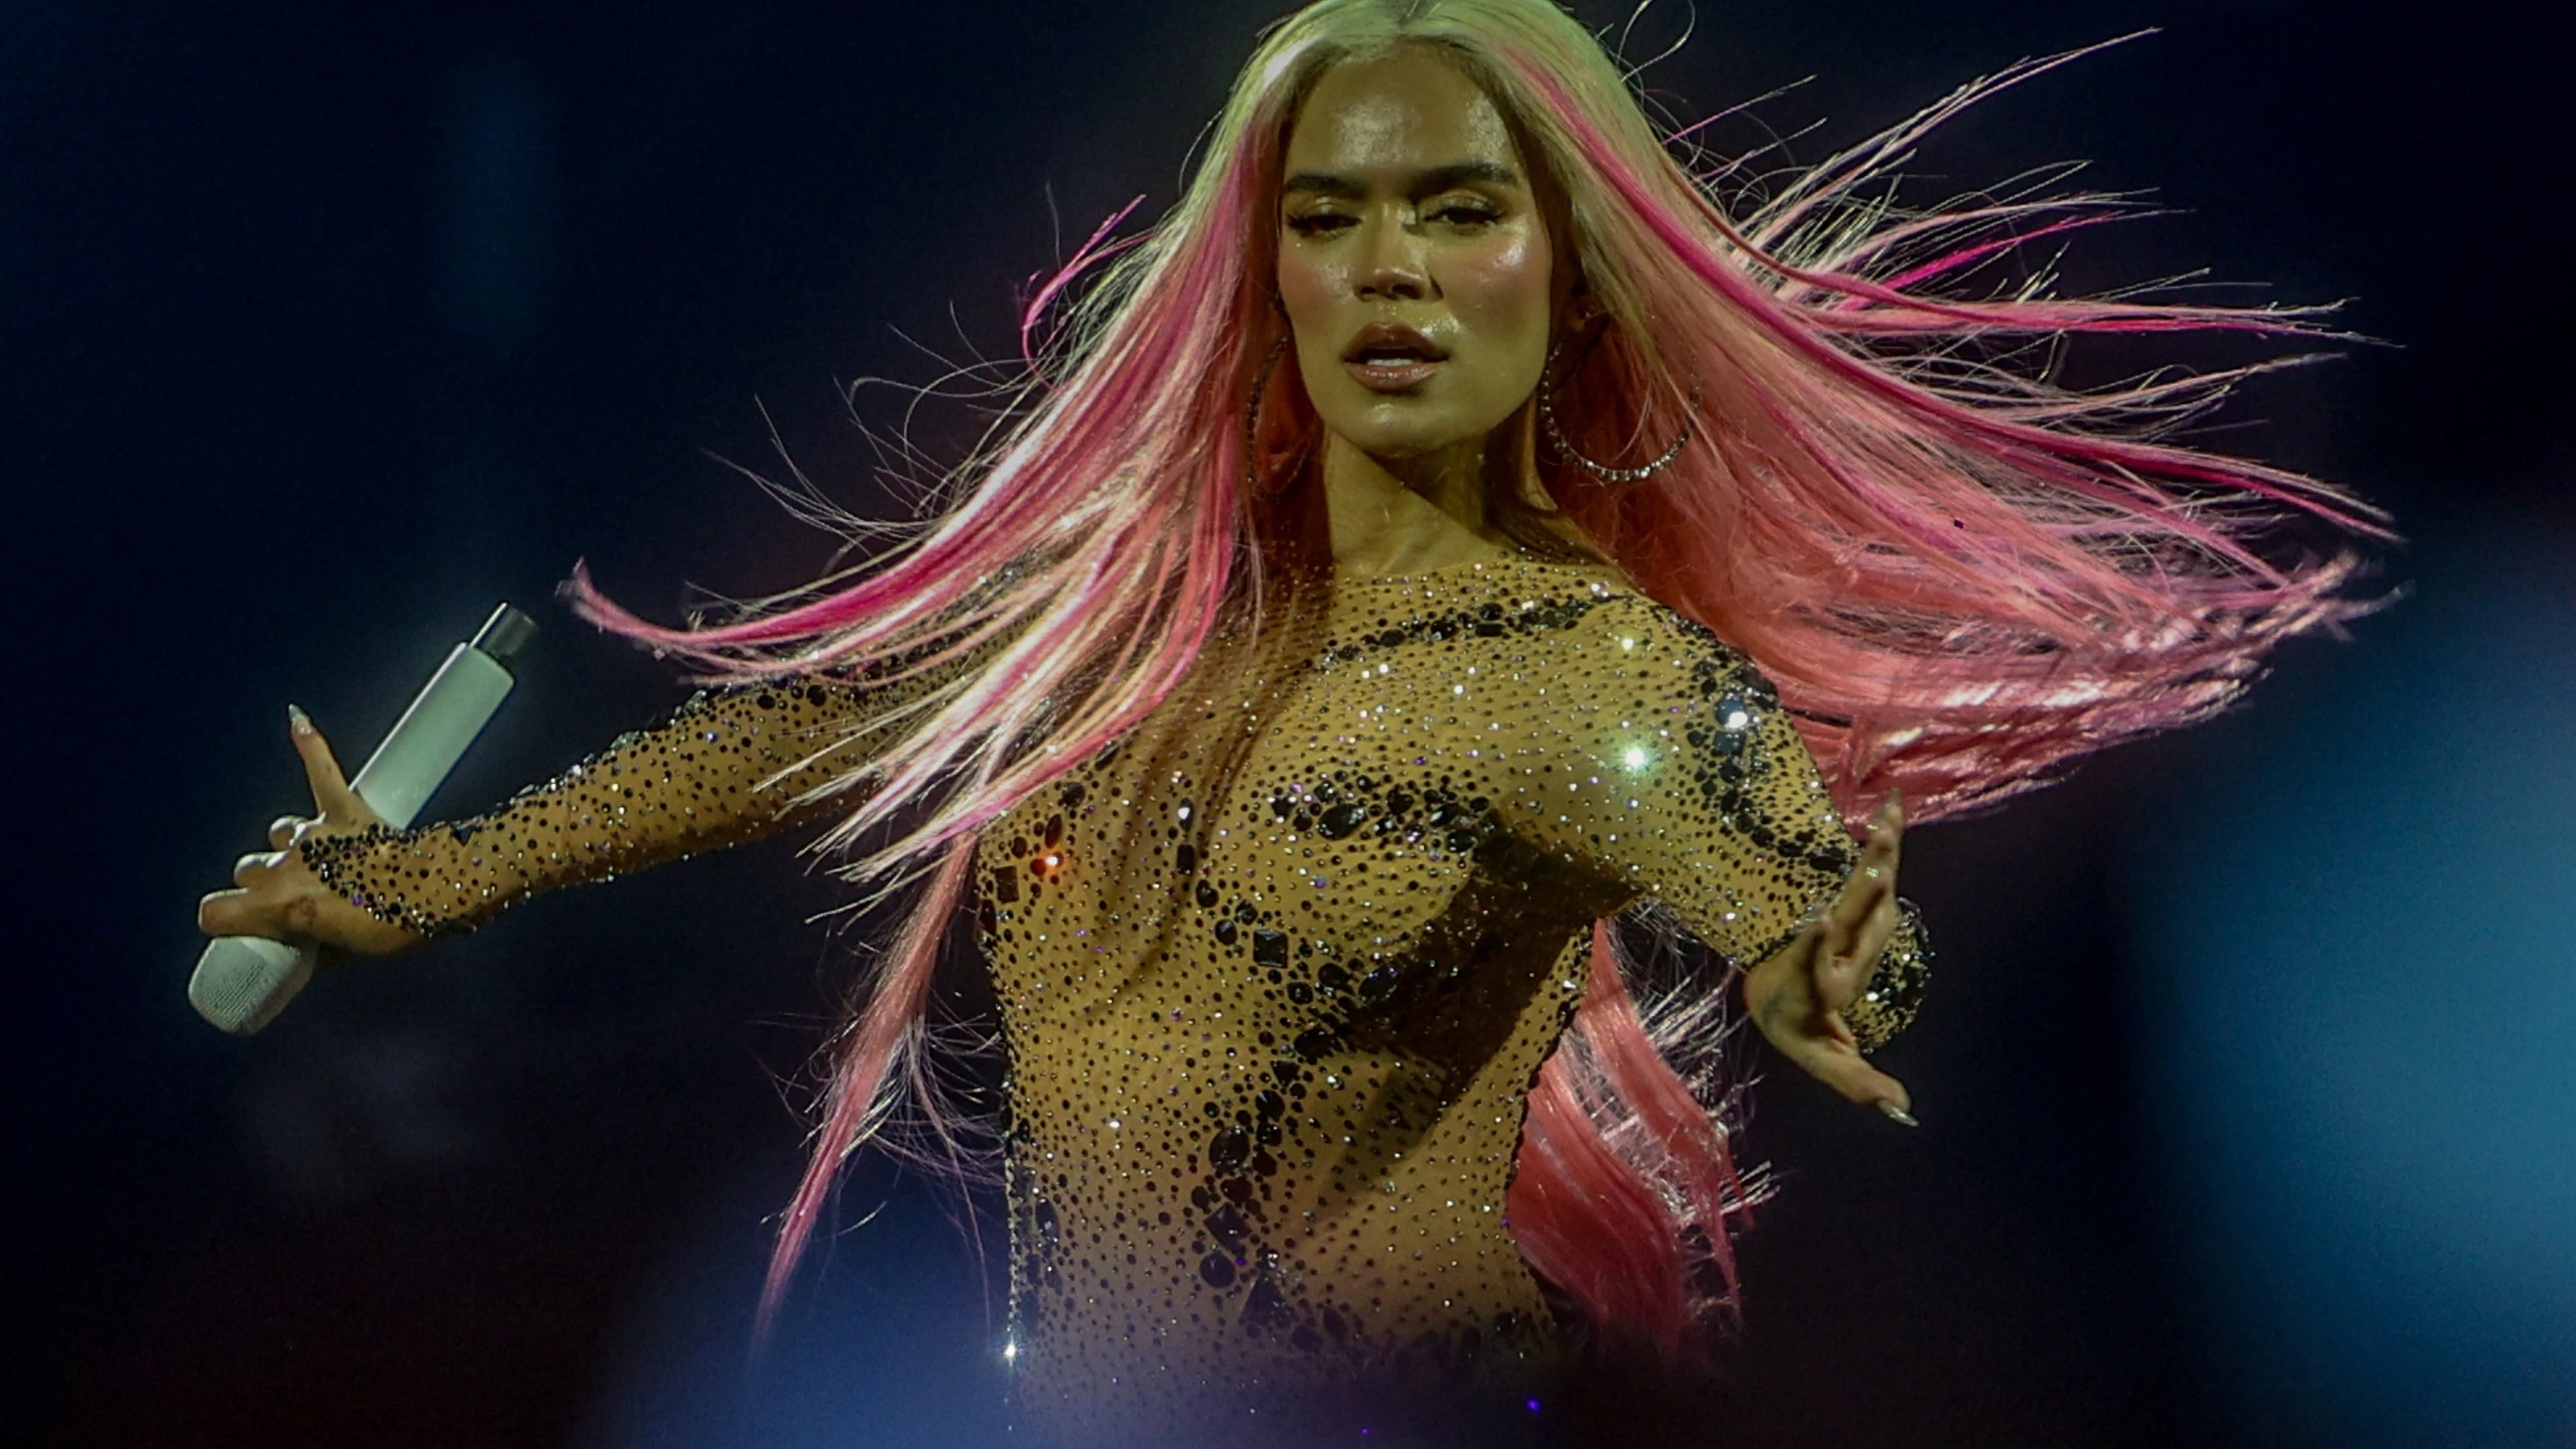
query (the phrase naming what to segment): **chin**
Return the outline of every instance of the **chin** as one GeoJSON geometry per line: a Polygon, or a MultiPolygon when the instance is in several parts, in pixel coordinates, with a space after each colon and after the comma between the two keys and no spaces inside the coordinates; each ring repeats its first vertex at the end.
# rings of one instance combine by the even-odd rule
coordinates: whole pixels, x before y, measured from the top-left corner
{"type": "Polygon", "coordinates": [[[1423,415],[1401,415],[1409,411],[1374,406],[1358,417],[1343,420],[1325,419],[1326,426],[1372,457],[1387,459],[1415,458],[1443,451],[1484,437],[1492,431],[1494,425],[1479,425],[1478,421],[1423,415]],[[1387,411],[1398,411],[1399,416],[1387,417],[1387,411]]]}

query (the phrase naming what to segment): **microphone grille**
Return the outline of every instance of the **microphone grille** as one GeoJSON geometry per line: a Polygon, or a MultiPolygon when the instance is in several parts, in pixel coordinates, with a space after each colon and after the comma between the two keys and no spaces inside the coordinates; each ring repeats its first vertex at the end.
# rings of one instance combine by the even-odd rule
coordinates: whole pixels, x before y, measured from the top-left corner
{"type": "Polygon", "coordinates": [[[225,937],[209,943],[189,983],[189,1000],[203,1018],[227,1033],[245,1036],[256,1033],[270,1023],[310,978],[314,964],[311,954],[276,941],[250,937],[225,937]]]}

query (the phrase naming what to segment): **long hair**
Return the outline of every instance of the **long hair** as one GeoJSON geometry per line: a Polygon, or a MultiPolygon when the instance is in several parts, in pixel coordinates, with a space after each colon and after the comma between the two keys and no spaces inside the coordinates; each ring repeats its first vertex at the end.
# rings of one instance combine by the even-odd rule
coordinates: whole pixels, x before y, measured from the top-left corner
{"type": "MultiPolygon", "coordinates": [[[[2171,441],[2247,369],[2074,391],[2017,368],[2035,346],[2073,333],[2314,331],[2311,313],[1966,289],[1983,264],[2018,243],[2115,215],[2119,197],[2017,195],[1906,213],[1878,185],[1931,124],[2048,62],[2013,67],[1755,198],[1648,121],[1617,62],[1551,0],[1320,0],[1271,29],[1242,71],[1182,200],[1157,226],[1123,243],[1100,231],[1030,303],[1022,340],[1031,374],[1013,418],[959,469],[927,520],[863,566],[712,628],[660,629],[618,609],[577,576],[574,600],[595,621],[728,679],[828,670],[865,679],[934,674],[889,747],[830,787],[852,803],[832,838],[869,878],[928,877],[835,1052],[807,1175],[783,1217],[762,1307],[768,1322],[843,1163],[927,1077],[924,1021],[932,967],[982,829],[1119,739],[1172,693],[1230,610],[1257,614],[1287,515],[1264,492],[1310,493],[1321,426],[1293,375],[1274,378],[1248,438],[1245,400],[1287,325],[1271,306],[1282,152],[1301,102],[1326,68],[1403,45],[1432,46],[1486,89],[1561,202],[1582,284],[1609,317],[1596,345],[1554,380],[1566,443],[1599,461],[1641,462],[1688,426],[1694,441],[1645,483],[1604,484],[1545,448],[1531,454],[1544,500],[1647,594],[1742,647],[1777,684],[1847,816],[1900,788],[1918,821],[2025,788],[2084,751],[2207,716],[2241,691],[2277,641],[2348,617],[2349,551],[2278,562],[2259,549],[2267,529],[2301,513],[2368,535],[2377,515],[2327,484],[2171,441]]],[[[1604,921],[1587,998],[1532,1090],[1507,1217],[1524,1257],[1608,1336],[1670,1348],[1735,1291],[1729,1222],[1745,1205],[1705,1057],[1707,1010],[1639,1009],[1604,921]]]]}

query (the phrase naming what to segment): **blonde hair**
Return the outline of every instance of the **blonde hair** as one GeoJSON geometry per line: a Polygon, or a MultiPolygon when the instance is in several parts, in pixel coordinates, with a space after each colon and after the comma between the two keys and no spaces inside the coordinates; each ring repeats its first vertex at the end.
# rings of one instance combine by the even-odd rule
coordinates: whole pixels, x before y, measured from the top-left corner
{"type": "MultiPolygon", "coordinates": [[[[1540,458],[1552,504],[1648,594],[1743,648],[1778,685],[1847,814],[1901,788],[1918,820],[2028,787],[2060,763],[2110,742],[2202,718],[2236,696],[2279,640],[2350,616],[2351,551],[2279,565],[2254,548],[2261,530],[2294,513],[2369,534],[2378,516],[2325,483],[2171,442],[2171,429],[2221,397],[2241,371],[2073,393],[1992,360],[2017,342],[2083,332],[2313,331],[2299,311],[1947,291],[2017,239],[2092,224],[2119,209],[2100,195],[1982,201],[1908,214],[1869,188],[1933,123],[2056,62],[2017,65],[1783,184],[1740,218],[1673,153],[1597,39],[1548,0],[1319,0],[1272,28],[1241,72],[1182,201],[1148,233],[1110,245],[1107,226],[1032,302],[1023,333],[1032,376],[1014,420],[959,470],[934,514],[865,567],[720,627],[668,631],[634,619],[576,581],[577,601],[599,622],[728,677],[951,670],[890,747],[839,782],[854,802],[839,841],[906,819],[912,828],[854,868],[864,875],[927,867],[928,883],[838,1051],[809,1174],[784,1217],[765,1304],[773,1309],[846,1155],[876,1135],[904,1088],[926,1093],[922,1025],[933,959],[981,829],[1142,722],[1192,668],[1225,611],[1258,606],[1265,545],[1294,515],[1319,425],[1292,376],[1277,378],[1247,439],[1245,398],[1286,323],[1271,306],[1281,150],[1303,96],[1331,65],[1408,44],[1436,47],[1491,94],[1563,200],[1572,253],[1609,326],[1554,399],[1569,444],[1595,459],[1637,460],[1689,427],[1694,441],[1649,481],[1617,486],[1540,458]],[[1252,476],[1289,485],[1275,506],[1244,485],[1252,476]]],[[[1596,932],[1595,989],[1534,1089],[1510,1211],[1524,1255],[1604,1329],[1669,1347],[1734,1287],[1727,1221],[1743,1205],[1706,1068],[1677,1073],[1667,1056],[1704,1057],[1706,1012],[1678,1010],[1649,1025],[1629,997],[1605,925],[1596,932]]]]}

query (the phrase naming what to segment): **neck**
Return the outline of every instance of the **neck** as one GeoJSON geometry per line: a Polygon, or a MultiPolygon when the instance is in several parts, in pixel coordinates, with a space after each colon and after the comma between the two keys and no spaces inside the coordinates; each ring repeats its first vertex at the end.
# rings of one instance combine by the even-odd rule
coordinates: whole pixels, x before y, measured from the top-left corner
{"type": "Polygon", "coordinates": [[[1509,553],[1511,543],[1487,518],[1485,503],[1485,439],[1479,438],[1430,453],[1391,459],[1374,457],[1337,435],[1327,433],[1321,468],[1336,575],[1349,579],[1412,573],[1509,553]]]}

